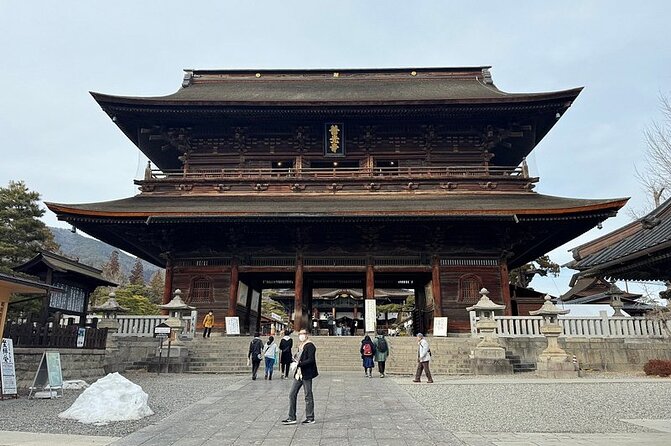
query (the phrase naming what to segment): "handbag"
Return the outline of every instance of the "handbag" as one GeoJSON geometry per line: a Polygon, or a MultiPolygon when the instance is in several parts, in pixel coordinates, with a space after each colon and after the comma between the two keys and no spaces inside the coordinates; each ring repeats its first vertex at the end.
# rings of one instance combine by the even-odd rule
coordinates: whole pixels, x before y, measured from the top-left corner
{"type": "Polygon", "coordinates": [[[298,367],[298,362],[294,361],[289,365],[289,375],[293,377],[295,377],[297,373],[298,367]]]}

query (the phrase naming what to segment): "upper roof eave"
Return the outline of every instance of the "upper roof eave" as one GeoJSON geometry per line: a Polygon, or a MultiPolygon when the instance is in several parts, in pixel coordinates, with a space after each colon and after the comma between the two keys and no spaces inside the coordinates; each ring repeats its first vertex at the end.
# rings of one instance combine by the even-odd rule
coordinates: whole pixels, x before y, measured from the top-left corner
{"type": "Polygon", "coordinates": [[[327,200],[311,197],[301,200],[279,196],[257,197],[250,196],[240,197],[229,196],[213,198],[196,196],[186,197],[150,197],[138,196],[108,202],[81,204],[63,204],[46,202],[47,208],[60,215],[101,218],[127,218],[146,219],[156,217],[193,217],[197,218],[220,217],[285,217],[289,218],[312,217],[351,217],[382,216],[388,217],[411,216],[449,217],[460,216],[474,217],[483,216],[559,216],[571,214],[619,210],[629,199],[583,200],[548,196],[532,193],[528,195],[518,194],[474,194],[452,195],[451,198],[430,196],[420,197],[414,196],[407,199],[380,200],[379,196],[335,197],[327,200]]]}
{"type": "Polygon", "coordinates": [[[418,100],[381,99],[369,100],[343,100],[339,101],[329,100],[315,100],[305,101],[291,100],[271,101],[267,100],[259,101],[192,100],[181,100],[175,99],[176,94],[154,97],[139,97],[110,95],[91,91],[90,93],[103,109],[107,106],[152,107],[178,107],[238,107],[242,108],[259,107],[267,108],[286,107],[307,107],[316,108],[370,106],[387,106],[391,107],[408,106],[492,106],[508,104],[527,104],[531,105],[554,100],[563,100],[567,102],[573,102],[584,88],[579,87],[571,89],[548,92],[507,94],[501,97],[479,98],[450,98],[418,100]]]}

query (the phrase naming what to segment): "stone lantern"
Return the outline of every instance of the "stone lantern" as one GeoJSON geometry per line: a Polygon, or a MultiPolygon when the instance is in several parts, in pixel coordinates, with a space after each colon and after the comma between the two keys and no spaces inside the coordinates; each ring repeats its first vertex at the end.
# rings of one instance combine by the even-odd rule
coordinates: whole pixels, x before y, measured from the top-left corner
{"type": "Polygon", "coordinates": [[[610,289],[604,294],[610,296],[611,300],[610,304],[614,311],[613,317],[624,317],[624,314],[622,313],[623,303],[621,297],[623,293],[616,285],[615,280],[611,284],[610,289]]]}
{"type": "Polygon", "coordinates": [[[480,289],[481,299],[473,306],[466,308],[467,311],[475,311],[479,319],[476,324],[478,331],[482,338],[474,353],[475,357],[495,359],[505,358],[505,350],[498,342],[496,335],[497,324],[494,317],[496,311],[501,311],[505,309],[505,305],[496,304],[488,298],[489,291],[485,288],[480,289]]]}
{"type": "Polygon", "coordinates": [[[171,332],[170,339],[175,343],[179,343],[175,336],[181,332],[183,327],[182,320],[183,313],[195,309],[195,307],[188,305],[181,300],[181,289],[176,289],[172,300],[166,304],[157,306],[161,309],[168,310],[169,314],[169,318],[164,323],[171,327],[171,332]]]}
{"type": "Polygon", "coordinates": [[[92,310],[98,312],[102,312],[103,316],[102,320],[97,323],[97,328],[107,328],[109,332],[113,333],[117,331],[119,327],[119,324],[116,318],[118,313],[127,312],[127,308],[121,306],[116,300],[116,296],[114,292],[110,292],[106,302],[99,306],[92,307],[92,310]]]}
{"type": "Polygon", "coordinates": [[[567,378],[579,376],[575,366],[565,351],[558,346],[558,337],[562,334],[562,329],[558,322],[558,316],[568,314],[570,310],[564,310],[559,308],[551,302],[551,297],[546,294],[544,304],[537,310],[528,312],[531,316],[543,316],[544,323],[540,329],[541,333],[547,338],[547,348],[539,355],[537,363],[537,374],[541,376],[560,378],[567,378]]]}
{"type": "Polygon", "coordinates": [[[513,374],[513,369],[511,363],[506,359],[505,350],[498,342],[496,335],[497,324],[494,317],[496,311],[501,311],[505,309],[505,305],[496,304],[488,298],[489,291],[485,288],[480,290],[481,298],[475,305],[467,308],[467,311],[475,311],[479,319],[475,325],[481,337],[480,341],[472,352],[471,367],[474,374],[479,375],[504,374],[513,374]]]}

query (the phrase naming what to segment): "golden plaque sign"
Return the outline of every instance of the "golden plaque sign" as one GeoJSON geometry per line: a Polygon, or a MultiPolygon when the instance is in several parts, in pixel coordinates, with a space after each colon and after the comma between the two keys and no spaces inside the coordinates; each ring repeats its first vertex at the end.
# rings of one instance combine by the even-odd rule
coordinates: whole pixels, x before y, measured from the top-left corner
{"type": "Polygon", "coordinates": [[[344,125],[341,123],[327,123],[325,126],[325,156],[345,156],[344,147],[344,125]]]}

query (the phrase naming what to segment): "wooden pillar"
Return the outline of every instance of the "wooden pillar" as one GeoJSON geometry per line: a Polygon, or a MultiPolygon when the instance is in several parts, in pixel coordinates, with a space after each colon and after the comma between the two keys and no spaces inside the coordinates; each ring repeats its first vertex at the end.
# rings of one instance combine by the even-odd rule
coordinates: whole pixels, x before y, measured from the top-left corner
{"type": "Polygon", "coordinates": [[[238,291],[239,276],[238,263],[237,259],[233,259],[231,263],[230,278],[230,286],[228,307],[227,314],[228,317],[232,317],[236,316],[237,297],[238,291]]]}
{"type": "Polygon", "coordinates": [[[0,288],[0,338],[4,332],[4,328],[7,315],[8,308],[11,295],[10,289],[0,288]]]}
{"type": "Polygon", "coordinates": [[[257,316],[256,331],[261,332],[261,323],[262,303],[262,289],[261,289],[257,292],[259,292],[258,304],[256,309],[257,313],[257,316]]]}
{"type": "Polygon", "coordinates": [[[173,268],[173,263],[171,259],[167,259],[166,264],[165,275],[164,290],[162,302],[163,305],[169,303],[172,297],[173,268]]]}
{"type": "Polygon", "coordinates": [[[252,287],[248,287],[247,291],[247,295],[245,297],[245,311],[244,322],[243,326],[245,331],[250,334],[254,334],[251,325],[251,304],[252,300],[253,292],[254,291],[252,287]]]}
{"type": "Polygon", "coordinates": [[[502,299],[505,306],[504,313],[505,316],[512,316],[512,305],[510,293],[509,278],[509,274],[507,264],[505,261],[501,263],[500,268],[501,292],[502,299]]]}
{"type": "Polygon", "coordinates": [[[434,302],[434,317],[442,317],[442,296],[441,292],[440,271],[440,260],[438,256],[434,256],[432,264],[432,291],[434,302]]]}
{"type": "Polygon", "coordinates": [[[304,328],[309,330],[309,327],[303,327],[303,313],[302,309],[303,305],[303,260],[300,255],[296,260],[295,283],[294,315],[294,330],[298,331],[304,328]]]}
{"type": "Polygon", "coordinates": [[[374,277],[374,273],[372,261],[369,261],[366,271],[366,292],[365,299],[375,299],[374,292],[375,294],[374,277]]]}

